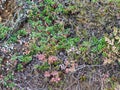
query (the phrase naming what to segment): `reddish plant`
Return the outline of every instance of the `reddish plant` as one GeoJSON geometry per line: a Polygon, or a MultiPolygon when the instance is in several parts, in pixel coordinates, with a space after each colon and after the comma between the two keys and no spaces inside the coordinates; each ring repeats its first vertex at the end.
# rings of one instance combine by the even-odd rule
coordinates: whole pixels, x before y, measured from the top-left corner
{"type": "Polygon", "coordinates": [[[46,58],[44,54],[38,54],[36,55],[38,59],[38,60],[45,61],[46,61],[46,58]]]}
{"type": "Polygon", "coordinates": [[[56,62],[58,58],[55,56],[49,56],[48,61],[49,64],[51,64],[55,62],[55,60],[56,62]]]}
{"type": "Polygon", "coordinates": [[[53,82],[57,83],[61,80],[60,77],[52,77],[50,81],[50,82],[54,83],[53,82]]]}
{"type": "Polygon", "coordinates": [[[52,71],[51,74],[53,76],[58,76],[58,71],[52,71]]]}
{"type": "Polygon", "coordinates": [[[45,70],[44,77],[50,77],[51,76],[50,72],[46,71],[45,70]]]}

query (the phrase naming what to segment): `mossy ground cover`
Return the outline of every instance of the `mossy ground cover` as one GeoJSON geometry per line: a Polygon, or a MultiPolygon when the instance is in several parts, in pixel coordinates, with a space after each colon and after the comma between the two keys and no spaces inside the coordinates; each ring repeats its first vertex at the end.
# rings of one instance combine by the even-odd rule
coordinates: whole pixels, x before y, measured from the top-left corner
{"type": "MultiPolygon", "coordinates": [[[[40,90],[38,89],[45,90],[80,90],[78,89],[85,90],[120,90],[120,2],[109,1],[99,0],[101,1],[75,0],[70,0],[66,1],[58,0],[46,0],[34,1],[26,0],[20,4],[28,5],[30,9],[27,9],[27,18],[19,27],[17,31],[10,25],[5,23],[4,21],[1,21],[0,28],[0,68],[0,81],[1,87],[0,89],[5,90],[40,90]],[[13,30],[11,35],[11,26],[13,30]]],[[[19,18],[19,16],[15,18],[19,18]]]]}

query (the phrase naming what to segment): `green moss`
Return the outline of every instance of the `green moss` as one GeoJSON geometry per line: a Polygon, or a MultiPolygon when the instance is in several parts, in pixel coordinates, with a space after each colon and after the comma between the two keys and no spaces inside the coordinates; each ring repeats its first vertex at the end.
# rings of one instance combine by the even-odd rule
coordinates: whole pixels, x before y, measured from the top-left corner
{"type": "Polygon", "coordinates": [[[9,27],[3,26],[1,23],[0,25],[0,38],[1,40],[5,38],[11,29],[9,27]]]}

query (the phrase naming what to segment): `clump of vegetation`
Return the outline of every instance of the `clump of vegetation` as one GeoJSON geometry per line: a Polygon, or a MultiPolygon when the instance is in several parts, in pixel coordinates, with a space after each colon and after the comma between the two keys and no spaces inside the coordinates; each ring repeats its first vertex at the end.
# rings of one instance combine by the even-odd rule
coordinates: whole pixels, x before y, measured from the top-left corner
{"type": "Polygon", "coordinates": [[[10,28],[6,26],[3,26],[1,23],[0,25],[0,39],[1,41],[6,37],[8,32],[10,32],[10,28]]]}
{"type": "Polygon", "coordinates": [[[119,18],[120,20],[119,12],[120,4],[119,2],[99,0],[85,0],[83,1],[79,0],[75,0],[71,1],[71,0],[61,2],[58,0],[25,0],[26,2],[22,1],[20,4],[20,7],[25,7],[17,12],[22,13],[23,14],[18,15],[15,13],[11,15],[15,14],[14,19],[8,19],[12,22],[16,21],[16,24],[6,24],[2,21],[0,25],[0,67],[2,67],[0,70],[0,78],[2,86],[8,89],[9,87],[13,89],[14,87],[22,89],[28,89],[24,86],[32,82],[23,82],[29,79],[38,85],[41,78],[43,83],[46,86],[52,89],[57,88],[64,90],[68,90],[76,84],[79,89],[85,86],[87,88],[93,90],[92,86],[102,89],[107,89],[109,85],[114,90],[116,83],[120,81],[115,77],[119,78],[120,72],[119,74],[120,60],[119,56],[120,54],[120,37],[119,18]],[[81,87],[79,83],[85,83],[81,87]],[[17,24],[19,28],[16,28],[17,24]]]}
{"type": "Polygon", "coordinates": [[[34,7],[33,10],[30,11],[29,17],[29,19],[30,17],[29,22],[34,30],[33,31],[30,36],[36,40],[38,45],[34,45],[35,47],[32,47],[34,50],[35,48],[36,47],[40,50],[37,51],[45,52],[54,54],[56,52],[61,49],[65,49],[71,47],[71,46],[76,44],[79,40],[80,39],[76,36],[77,37],[68,37],[70,32],[70,28],[65,28],[64,24],[61,22],[63,21],[59,22],[58,23],[59,19],[57,16],[57,15],[63,11],[62,5],[60,4],[55,3],[57,2],[51,1],[44,1],[39,5],[39,9],[38,7],[34,7]],[[34,18],[35,16],[35,20],[34,18]],[[39,48],[38,46],[39,44],[39,48]],[[67,43],[64,43],[65,42],[67,43]]]}
{"type": "Polygon", "coordinates": [[[120,44],[120,35],[119,37],[120,33],[120,29],[116,27],[113,27],[113,31],[112,31],[111,35],[105,36],[105,40],[107,43],[107,48],[105,52],[106,53],[106,57],[104,63],[105,64],[109,63],[109,64],[116,61],[117,60],[120,64],[120,57],[119,59],[120,51],[120,46],[119,48],[120,44]]]}

